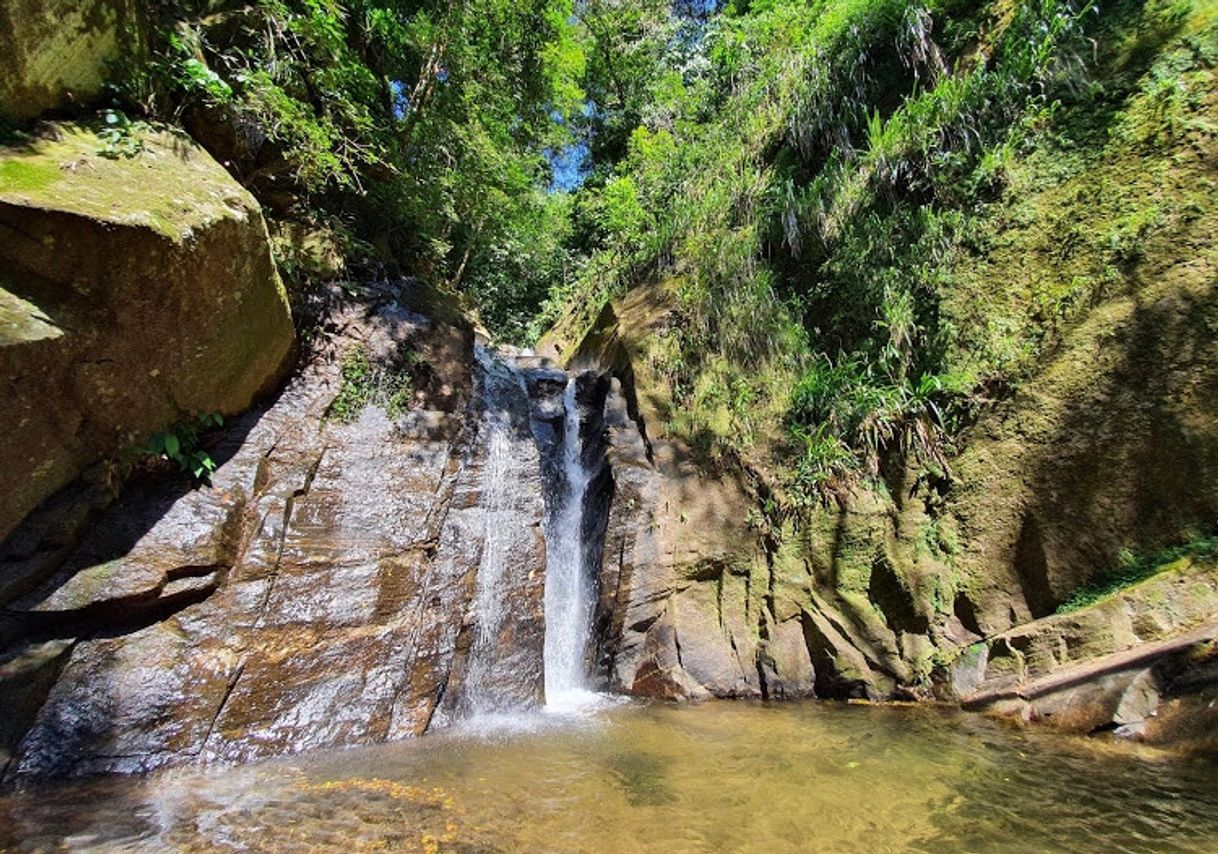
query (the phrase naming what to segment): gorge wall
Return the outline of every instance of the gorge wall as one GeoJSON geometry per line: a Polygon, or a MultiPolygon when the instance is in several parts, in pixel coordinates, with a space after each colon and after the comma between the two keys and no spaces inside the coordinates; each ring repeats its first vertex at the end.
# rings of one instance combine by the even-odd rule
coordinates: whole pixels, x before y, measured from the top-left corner
{"type": "Polygon", "coordinates": [[[86,512],[106,500],[83,487],[69,489],[31,517],[5,545],[3,619],[7,762],[10,776],[144,770],[188,761],[237,760],[316,747],[364,743],[421,734],[434,720],[463,709],[471,682],[500,678],[499,693],[540,697],[541,585],[545,573],[540,476],[523,388],[499,388],[493,375],[475,370],[470,327],[436,323],[405,307],[389,289],[332,316],[333,336],[281,392],[231,425],[215,454],[220,463],[209,488],[192,488],[175,478],[129,489],[108,508],[86,512]],[[381,405],[342,411],[341,395],[359,392],[351,364],[402,365],[408,356],[409,413],[392,419],[381,405]],[[471,672],[469,652],[479,634],[475,586],[479,570],[504,575],[495,586],[505,615],[488,643],[504,658],[479,678],[471,672]],[[55,568],[47,580],[16,591],[10,582],[51,562],[55,568]]]}
{"type": "MultiPolygon", "coordinates": [[[[535,710],[545,701],[546,585],[561,525],[570,524],[576,571],[599,561],[607,498],[613,494],[600,413],[609,382],[594,371],[576,380],[534,357],[485,349],[460,315],[435,311],[434,295],[414,281],[366,285],[355,300],[335,288],[318,337],[285,387],[229,425],[211,451],[218,465],[207,486],[159,473],[135,476],[117,497],[85,477],[56,494],[18,527],[0,549],[0,676],[5,714],[1,746],[6,779],[152,770],[166,765],[228,761],[405,738],[473,718],[535,710]],[[571,520],[554,510],[566,491],[563,457],[573,449],[597,500],[576,499],[571,520]]],[[[573,645],[574,668],[582,672],[586,625],[573,645]]]]}
{"type": "Polygon", "coordinates": [[[674,305],[658,289],[640,289],[609,305],[590,334],[565,354],[571,364],[604,364],[614,377],[603,409],[612,477],[597,623],[598,665],[614,690],[665,698],[734,697],[939,698],[1087,732],[1115,728],[1153,740],[1182,737],[1167,708],[1187,708],[1190,735],[1212,740],[1218,601],[1213,557],[1184,557],[1147,581],[1075,612],[1055,614],[1070,593],[1132,545],[1153,548],[1167,532],[1185,536],[1212,520],[1214,480],[1205,476],[1218,443],[1211,414],[1216,408],[1213,345],[1183,330],[1203,327],[1214,280],[1194,289],[1173,278],[1152,288],[1149,308],[1122,297],[1079,326],[1029,389],[979,419],[953,461],[953,481],[937,481],[896,459],[882,481],[861,484],[839,503],[777,522],[766,516],[766,481],[757,471],[714,470],[698,464],[688,446],[664,431],[671,400],[649,357],[674,305]],[[1174,340],[1139,336],[1148,311],[1157,328],[1180,329],[1174,340]]]}
{"type": "MultiPolygon", "coordinates": [[[[1077,153],[1049,149],[1010,180],[1006,197],[970,214],[1000,223],[964,255],[937,309],[983,340],[1016,350],[1037,339],[1016,383],[1001,378],[954,437],[943,467],[890,448],[879,471],[813,507],[785,503],[778,425],[729,459],[708,459],[701,436],[682,432],[663,344],[683,322],[679,277],[657,277],[608,301],[587,329],[561,321],[539,348],[548,359],[481,348],[469,320],[413,280],[371,279],[327,292],[297,368],[283,384],[296,339],[257,201],[184,133],[148,127],[134,152],[107,151],[95,128],[55,122],[0,154],[0,468],[0,772],[7,780],[227,761],[415,736],[470,717],[535,706],[544,698],[547,499],[563,489],[559,461],[576,407],[586,495],[573,524],[595,598],[586,668],[595,686],[643,697],[682,700],[721,697],[941,700],[1059,726],[1214,748],[1218,732],[1218,567],[1213,550],[1185,548],[1213,537],[1218,513],[1218,213],[1212,192],[1218,177],[1217,88],[1203,9],[1175,44],[1189,77],[1178,128],[1159,128],[1169,110],[1139,89],[1077,153]],[[116,496],[116,459],[180,418],[214,412],[235,417],[209,450],[218,467],[205,488],[162,472],[136,473],[116,496]],[[1125,562],[1167,554],[1154,576],[1073,608],[1071,601],[1125,562]]],[[[289,244],[308,227],[285,221],[276,229],[289,244]]],[[[46,96],[64,106],[66,78],[54,78],[46,96]]],[[[340,266],[320,263],[309,274],[333,276],[340,266]]]]}

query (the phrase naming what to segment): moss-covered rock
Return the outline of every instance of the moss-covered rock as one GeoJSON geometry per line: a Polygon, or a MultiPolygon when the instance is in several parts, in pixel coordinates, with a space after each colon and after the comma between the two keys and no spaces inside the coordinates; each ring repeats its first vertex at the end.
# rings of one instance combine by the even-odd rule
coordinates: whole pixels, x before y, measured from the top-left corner
{"type": "Polygon", "coordinates": [[[0,113],[14,119],[24,120],[61,107],[85,103],[97,96],[117,63],[137,61],[144,53],[140,4],[130,0],[6,0],[0,7],[0,55],[5,59],[0,65],[0,113]]]}
{"type": "Polygon", "coordinates": [[[0,418],[6,440],[0,451],[0,537],[7,533],[28,511],[100,457],[144,438],[187,413],[238,412],[279,377],[294,342],[286,299],[271,259],[266,230],[257,203],[209,156],[185,136],[165,131],[147,131],[135,157],[106,158],[96,134],[76,125],[62,125],[46,137],[0,151],[0,396],[5,402],[0,418]]]}

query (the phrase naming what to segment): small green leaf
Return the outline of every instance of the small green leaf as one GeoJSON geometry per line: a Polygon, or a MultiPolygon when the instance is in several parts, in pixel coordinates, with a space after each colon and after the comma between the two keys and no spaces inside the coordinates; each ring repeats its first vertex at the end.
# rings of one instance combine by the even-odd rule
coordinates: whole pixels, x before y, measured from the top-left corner
{"type": "Polygon", "coordinates": [[[181,448],[180,442],[177,436],[172,433],[167,433],[164,438],[164,452],[171,457],[179,457],[181,448]]]}

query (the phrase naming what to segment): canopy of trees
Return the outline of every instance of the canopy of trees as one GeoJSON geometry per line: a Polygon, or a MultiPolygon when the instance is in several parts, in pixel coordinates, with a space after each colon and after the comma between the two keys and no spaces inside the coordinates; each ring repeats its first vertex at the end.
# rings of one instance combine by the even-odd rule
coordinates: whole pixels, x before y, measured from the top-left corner
{"type": "Polygon", "coordinates": [[[690,414],[687,431],[710,456],[745,453],[755,440],[779,440],[792,494],[812,499],[878,467],[885,452],[897,447],[940,466],[952,424],[991,389],[1013,380],[1071,310],[1120,277],[1120,268],[1042,297],[1032,326],[957,299],[959,261],[993,234],[981,213],[1003,194],[1017,159],[1061,143],[1063,125],[1080,138],[1101,125],[1139,78],[1121,72],[1136,56],[1136,41],[1175,33],[1192,12],[1191,0],[1117,0],[1101,14],[1080,0],[977,3],[958,0],[598,0],[257,0],[245,3],[164,0],[152,69],[128,75],[123,96],[150,114],[179,118],[207,143],[208,128],[230,127],[231,168],[271,207],[324,219],[346,235],[350,253],[372,255],[469,296],[488,328],[500,338],[527,343],[561,316],[576,328],[590,322],[604,301],[635,285],[663,285],[675,294],[680,318],[664,367],[677,404],[690,414]],[[555,185],[555,163],[569,164],[555,185]]]}

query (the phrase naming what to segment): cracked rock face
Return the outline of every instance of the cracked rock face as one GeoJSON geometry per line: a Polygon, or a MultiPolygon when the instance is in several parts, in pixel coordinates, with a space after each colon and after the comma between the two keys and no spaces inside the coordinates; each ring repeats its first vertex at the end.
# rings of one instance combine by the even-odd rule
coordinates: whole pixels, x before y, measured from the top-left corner
{"type": "MultiPolygon", "coordinates": [[[[368,743],[420,734],[427,729],[451,681],[458,686],[474,618],[468,613],[490,524],[481,493],[487,452],[472,356],[472,333],[405,311],[386,291],[372,307],[348,308],[338,314],[333,342],[273,400],[237,421],[213,456],[221,463],[208,489],[168,483],[154,489],[137,489],[111,506],[84,487],[59,497],[29,519],[0,549],[0,642],[0,703],[9,719],[0,731],[0,762],[9,777],[140,771],[193,761],[236,761],[321,747],[368,743]],[[377,361],[408,347],[417,356],[412,407],[398,420],[372,405],[347,424],[325,416],[341,385],[340,354],[357,341],[377,361]]],[[[524,691],[540,692],[540,594],[544,571],[540,490],[524,480],[511,505],[523,536],[510,549],[522,619],[503,629],[516,638],[535,641],[539,671],[524,691]]],[[[520,393],[527,442],[527,403],[520,393]]]]}
{"type": "Polygon", "coordinates": [[[744,525],[745,500],[733,483],[707,478],[670,443],[647,441],[619,380],[614,379],[604,398],[603,423],[610,477],[599,482],[600,494],[593,488],[590,503],[607,505],[595,630],[598,668],[611,689],[642,696],[679,700],[712,697],[812,697],[815,674],[800,620],[780,612],[755,583],[765,570],[755,566],[754,536],[744,525]]]}

